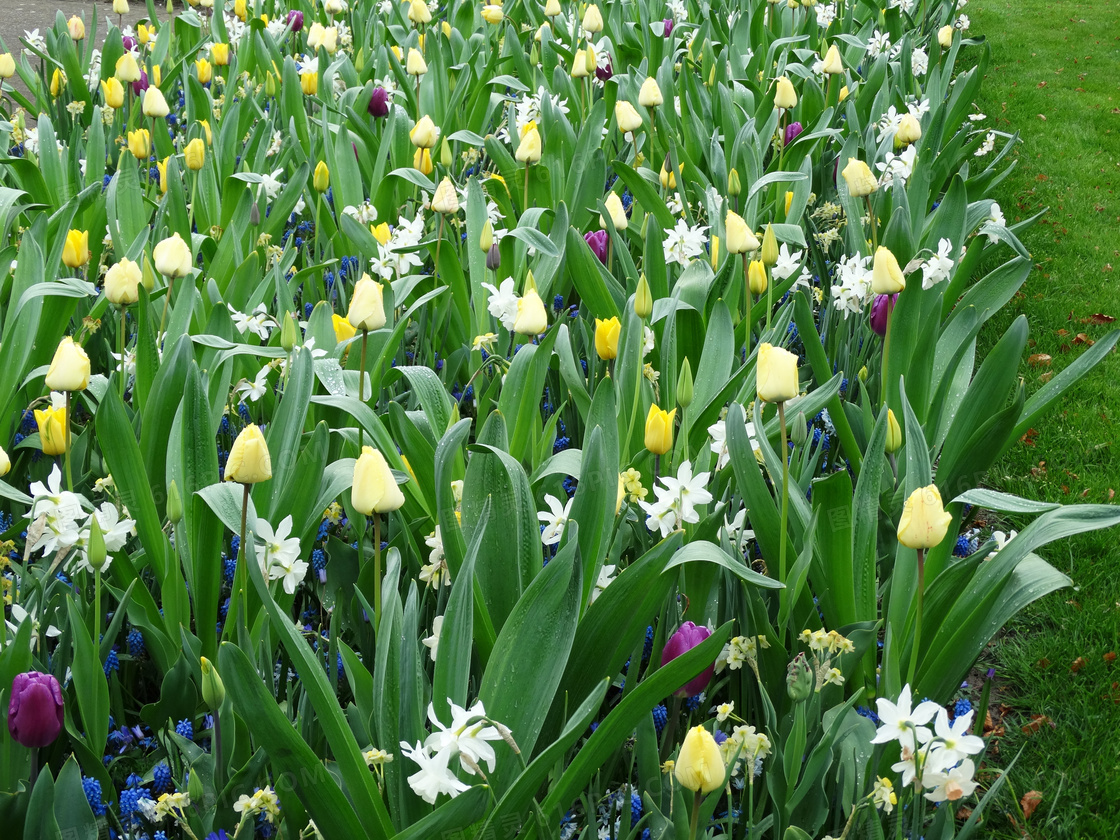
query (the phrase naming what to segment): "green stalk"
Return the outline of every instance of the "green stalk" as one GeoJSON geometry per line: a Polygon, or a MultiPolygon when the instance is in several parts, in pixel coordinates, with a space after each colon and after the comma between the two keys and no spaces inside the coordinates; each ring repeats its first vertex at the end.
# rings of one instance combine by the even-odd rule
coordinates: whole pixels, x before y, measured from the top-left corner
{"type": "Polygon", "coordinates": [[[126,378],[125,353],[126,339],[126,308],[123,304],[120,308],[121,312],[121,316],[120,333],[118,339],[118,343],[121,360],[121,375],[120,394],[123,403],[125,395],[126,386],[125,382],[126,378]]]}
{"type": "Polygon", "coordinates": [[[380,549],[381,537],[381,530],[380,515],[375,511],[373,514],[374,526],[375,570],[375,579],[374,583],[375,591],[375,602],[374,606],[375,610],[375,627],[379,627],[382,604],[381,547],[380,549]]]}
{"type": "Polygon", "coordinates": [[[690,827],[689,840],[695,840],[697,833],[699,815],[702,798],[701,791],[697,790],[695,793],[692,814],[690,822],[690,827]]]}
{"type": "Polygon", "coordinates": [[[70,391],[65,391],[65,398],[64,448],[65,452],[64,462],[67,486],[68,491],[73,492],[71,464],[71,441],[70,418],[71,413],[70,409],[71,395],[70,391]]]}
{"type": "Polygon", "coordinates": [[[920,547],[917,551],[918,574],[917,595],[917,607],[914,640],[909,665],[907,682],[912,689],[916,672],[916,665],[920,648],[923,617],[924,591],[924,572],[925,550],[920,547]]]}
{"type": "Polygon", "coordinates": [[[783,474],[782,485],[782,498],[779,570],[779,580],[784,582],[786,575],[786,562],[789,495],[789,469],[788,436],[785,415],[784,402],[778,402],[777,407],[780,421],[783,474]]]}
{"type": "Polygon", "coordinates": [[[870,195],[864,195],[865,201],[868,210],[872,239],[872,246],[873,252],[878,248],[877,231],[877,220],[871,202],[870,195]]]}
{"type": "Polygon", "coordinates": [[[880,405],[888,405],[889,389],[888,365],[890,346],[892,317],[893,313],[893,305],[888,297],[887,308],[888,309],[886,330],[884,340],[882,358],[882,381],[880,405]]]}
{"type": "Polygon", "coordinates": [[[642,374],[641,353],[641,347],[643,339],[643,335],[644,319],[639,318],[639,329],[637,330],[638,354],[638,359],[639,367],[636,373],[635,380],[634,396],[627,434],[625,441],[625,451],[623,457],[629,459],[629,447],[632,440],[633,429],[636,421],[637,407],[640,400],[642,374]]]}
{"type": "MultiPolygon", "coordinates": [[[[363,329],[362,334],[359,379],[359,390],[358,399],[360,403],[364,403],[364,379],[366,362],[368,330],[363,329]]],[[[358,455],[360,457],[364,444],[364,426],[359,422],[358,426],[359,436],[358,455]]]]}
{"type": "Polygon", "coordinates": [[[770,327],[772,307],[772,280],[771,267],[768,265],[764,265],[765,275],[766,273],[767,299],[766,324],[767,331],[770,327]]]}

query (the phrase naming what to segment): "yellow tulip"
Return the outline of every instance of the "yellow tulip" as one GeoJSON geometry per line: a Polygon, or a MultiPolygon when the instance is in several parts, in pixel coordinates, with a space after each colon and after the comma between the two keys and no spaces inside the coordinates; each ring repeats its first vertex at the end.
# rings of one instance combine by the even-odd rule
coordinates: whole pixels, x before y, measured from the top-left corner
{"type": "MultiPolygon", "coordinates": [[[[659,175],[660,184],[663,189],[675,190],[677,185],[676,174],[670,166],[668,156],[666,156],[666,160],[661,169],[659,175]]],[[[683,171],[683,164],[681,164],[682,169],[683,171]]]]}
{"type": "Polygon", "coordinates": [[[641,319],[646,319],[650,317],[653,309],[653,301],[650,287],[644,273],[640,275],[634,299],[634,310],[636,315],[641,319]]]}
{"type": "Polygon", "coordinates": [[[169,114],[170,110],[164,96],[158,86],[152,85],[145,91],[142,108],[145,116],[151,118],[164,118],[169,114]]]}
{"type": "Polygon", "coordinates": [[[213,73],[211,64],[206,58],[200,58],[195,63],[199,82],[205,85],[211,81],[213,73]]]}
{"type": "Polygon", "coordinates": [[[90,360],[83,348],[75,342],[72,337],[66,336],[59,342],[45,378],[45,384],[50,390],[71,392],[84,390],[88,386],[90,375],[90,360]]]}
{"type": "Polygon", "coordinates": [[[458,195],[450,178],[445,176],[437,186],[431,204],[432,210],[447,215],[455,215],[459,209],[458,195]]]}
{"type": "Polygon", "coordinates": [[[768,279],[766,269],[764,263],[760,260],[753,260],[749,263],[748,270],[748,281],[749,289],[752,294],[759,295],[765,294],[768,286],[768,279]]]}
{"type": "Polygon", "coordinates": [[[184,277],[191,274],[193,267],[193,258],[191,249],[177,232],[158,243],[153,250],[153,259],[157,272],[166,277],[171,278],[184,277]]]}
{"type": "Polygon", "coordinates": [[[63,263],[70,268],[78,268],[86,265],[90,258],[88,231],[70,230],[66,237],[62,257],[63,263]]]}
{"type": "Polygon", "coordinates": [[[844,66],[837,47],[834,43],[829,48],[822,62],[821,68],[821,72],[827,75],[842,75],[844,72],[844,66]]]}
{"type": "Polygon", "coordinates": [[[796,92],[789,78],[785,76],[781,76],[777,80],[774,103],[775,107],[782,109],[790,109],[796,106],[797,102],[797,97],[796,92]]]}
{"type": "Polygon", "coordinates": [[[52,97],[58,97],[60,94],[66,81],[65,75],[61,70],[56,68],[53,72],[50,87],[50,92],[52,97]]]}
{"type": "Polygon", "coordinates": [[[615,109],[615,115],[619,130],[623,132],[634,132],[641,128],[643,124],[642,118],[635,109],[629,102],[620,99],[616,102],[615,109]]]}
{"type": "Polygon", "coordinates": [[[725,221],[726,245],[728,252],[732,254],[741,254],[759,249],[760,244],[742,217],[733,211],[728,211],[725,221]]]}
{"type": "Polygon", "coordinates": [[[142,128],[135,131],[128,131],[128,147],[133,156],[138,160],[145,161],[150,157],[151,151],[151,142],[150,135],[147,129],[142,128]]]}
{"type": "Polygon", "coordinates": [[[413,144],[419,148],[430,149],[434,147],[438,139],[439,131],[429,116],[425,114],[416,123],[410,132],[410,139],[413,144]]]}
{"type": "Polygon", "coordinates": [[[430,175],[434,168],[432,159],[430,149],[426,148],[416,148],[414,155],[414,168],[426,175],[430,175]]]}
{"type": "Polygon", "coordinates": [[[547,313],[542,300],[535,288],[531,288],[518,301],[518,310],[513,329],[515,333],[526,335],[537,335],[543,332],[547,327],[547,313]]]}
{"type": "Polygon", "coordinates": [[[115,72],[115,77],[123,83],[132,83],[140,80],[141,76],[141,71],[135,58],[131,52],[126,52],[116,61],[115,72]]]}
{"type": "Polygon", "coordinates": [[[352,505],[358,512],[368,516],[374,513],[385,513],[397,510],[404,505],[405,499],[385,458],[379,450],[369,446],[364,446],[361,454],[355,463],[351,494],[352,505]]]}
{"type": "Polygon", "coordinates": [[[320,161],[316,166],[313,177],[313,187],[319,193],[325,193],[329,187],[330,179],[329,169],[324,161],[320,161]]]}
{"type": "Polygon", "coordinates": [[[106,297],[111,303],[124,306],[138,301],[138,287],[142,279],[142,272],[138,264],[126,258],[122,259],[107,270],[105,278],[105,291],[106,297]]]}
{"type": "Polygon", "coordinates": [[[587,66],[586,55],[583,50],[576,50],[574,54],[573,62],[570,74],[572,78],[585,78],[591,74],[587,66]]]}
{"type": "Polygon", "coordinates": [[[841,88],[839,94],[838,101],[842,102],[848,97],[849,93],[849,89],[847,85],[846,85],[841,88]]]}
{"type": "Polygon", "coordinates": [[[504,18],[504,12],[500,5],[487,4],[483,6],[481,16],[486,23],[493,25],[497,25],[501,23],[504,18]]]}
{"type": "Polygon", "coordinates": [[[427,65],[420,51],[414,48],[410,48],[408,53],[406,65],[406,71],[409,75],[416,76],[421,76],[427,74],[427,65]]]}
{"type": "Polygon", "coordinates": [[[318,72],[306,72],[300,74],[300,83],[302,91],[305,95],[311,96],[317,94],[318,84],[318,72]]]}
{"type": "Polygon", "coordinates": [[[253,484],[269,480],[272,476],[271,459],[267,443],[259,427],[255,424],[249,424],[239,434],[230,450],[225,469],[224,480],[245,484],[253,484]]]}
{"type": "Polygon", "coordinates": [[[763,263],[768,266],[772,266],[776,264],[779,256],[779,249],[773,229],[771,224],[767,224],[762,240],[760,257],[763,263]]]}
{"type": "Polygon", "coordinates": [[[9,456],[4,449],[0,446],[0,477],[2,477],[10,471],[11,464],[9,456]]]}
{"type": "Polygon", "coordinates": [[[358,331],[349,323],[351,322],[336,313],[332,315],[332,322],[337,344],[347,341],[355,336],[358,331]]]}
{"type": "Polygon", "coordinates": [[[185,163],[188,169],[196,172],[202,169],[205,159],[206,146],[201,138],[195,138],[188,143],[184,151],[185,163]]]}
{"type": "Polygon", "coordinates": [[[151,79],[151,83],[158,87],[162,84],[162,77],[160,65],[157,64],[152,66],[151,79]]]}
{"type": "Polygon", "coordinates": [[[763,401],[771,403],[786,402],[799,394],[799,384],[796,355],[782,348],[763,342],[758,347],[756,366],[756,387],[758,398],[763,401]]]}
{"type": "Polygon", "coordinates": [[[0,56],[0,79],[4,79],[11,78],[15,73],[15,64],[13,56],[9,53],[2,53],[0,56]]]}
{"type": "Polygon", "coordinates": [[[920,122],[911,114],[907,113],[902,117],[895,135],[895,141],[896,145],[901,146],[912,144],[922,137],[922,130],[920,122]]]}
{"type": "Polygon", "coordinates": [[[785,195],[785,199],[784,214],[788,217],[794,196],[794,193],[791,191],[786,191],[785,195]]]}
{"type": "Polygon", "coordinates": [[[80,41],[84,39],[86,35],[85,25],[82,19],[75,15],[70,18],[67,24],[67,28],[71,38],[75,41],[80,41]]]}
{"type": "Polygon", "coordinates": [[[849,193],[854,197],[863,197],[875,192],[878,187],[878,182],[866,163],[856,158],[851,158],[841,173],[848,187],[849,193]]]}
{"type": "Polygon", "coordinates": [[[67,420],[66,410],[63,406],[58,408],[34,409],[34,415],[40,436],[40,445],[44,454],[50,456],[59,456],[64,454],[66,450],[66,442],[65,427],[67,420]]]}
{"type": "Polygon", "coordinates": [[[645,107],[650,108],[658,106],[663,103],[663,97],[661,91],[655,78],[651,76],[646,78],[641,87],[639,93],[639,104],[645,107]]]}
{"type": "Polygon", "coordinates": [[[719,746],[710,732],[700,724],[687,731],[674,766],[674,774],[678,782],[687,789],[696,792],[707,794],[719,789],[723,786],[726,776],[726,770],[719,746]]]}
{"type": "Polygon", "coordinates": [[[710,255],[710,263],[713,270],[717,269],[719,263],[720,249],[720,239],[718,235],[716,235],[711,238],[710,255]]]}
{"type": "Polygon", "coordinates": [[[582,28],[588,33],[592,35],[597,34],[603,30],[604,22],[600,10],[596,4],[592,3],[586,9],[582,22],[582,28]]]}
{"type": "Polygon", "coordinates": [[[371,225],[371,232],[377,241],[382,245],[386,245],[391,237],[391,232],[387,223],[384,222],[375,226],[371,225]]]}
{"type": "Polygon", "coordinates": [[[903,440],[901,428],[892,410],[888,408],[888,423],[887,434],[885,444],[885,452],[893,454],[901,447],[903,440]]]}
{"type": "MultiPolygon", "coordinates": [[[[617,193],[611,191],[605,200],[604,204],[611,219],[612,223],[616,230],[621,231],[626,230],[628,226],[628,218],[624,207],[617,193]]],[[[601,214],[599,219],[600,229],[606,229],[606,223],[601,214]]]]}
{"type": "Polygon", "coordinates": [[[146,46],[155,32],[155,28],[154,26],[150,28],[142,23],[137,26],[137,39],[141,45],[146,46]]]}
{"type": "Polygon", "coordinates": [[[228,43],[216,43],[211,45],[211,56],[213,60],[213,64],[217,66],[228,66],[230,58],[230,47],[228,43]]]}
{"type": "Polygon", "coordinates": [[[212,131],[208,120],[199,120],[198,123],[204,129],[207,146],[212,145],[212,131]]]}
{"type": "Polygon", "coordinates": [[[108,107],[115,108],[119,108],[123,106],[125,94],[123,86],[120,81],[113,77],[111,77],[101,82],[105,102],[108,107]]]}
{"type": "Polygon", "coordinates": [[[617,358],[619,340],[621,328],[621,323],[618,317],[613,317],[609,319],[595,319],[595,327],[594,340],[597,354],[601,360],[609,360],[617,358]]]}
{"type": "Polygon", "coordinates": [[[429,9],[425,0],[411,0],[407,16],[410,21],[416,24],[425,24],[431,21],[431,14],[429,9]]]}
{"type": "Polygon", "coordinates": [[[353,328],[369,331],[379,330],[386,325],[386,318],[382,285],[373,279],[368,274],[364,274],[355,285],[352,294],[346,319],[353,328]]]}
{"type": "Polygon", "coordinates": [[[673,444],[674,422],[677,408],[667,411],[660,409],[656,404],[651,404],[645,423],[644,436],[644,442],[645,448],[654,454],[661,455],[671,451],[673,444]]]}
{"type": "Polygon", "coordinates": [[[947,24],[938,30],[938,41],[940,46],[945,50],[950,49],[953,43],[954,35],[954,26],[947,24]]]}
{"type": "Polygon", "coordinates": [[[235,0],[234,7],[234,14],[244,23],[247,19],[247,4],[246,0],[235,0]]]}
{"type": "Polygon", "coordinates": [[[164,160],[157,162],[157,169],[159,174],[161,194],[166,194],[169,186],[167,176],[167,163],[170,158],[164,158],[164,160]]]}
{"type": "Polygon", "coordinates": [[[878,295],[898,293],[905,289],[905,280],[896,258],[890,250],[883,246],[879,246],[875,252],[873,265],[872,286],[873,293],[878,295]]]}
{"type": "Polygon", "coordinates": [[[522,133],[519,145],[516,151],[516,159],[520,162],[528,164],[539,162],[542,155],[542,143],[540,134],[534,120],[530,122],[522,133]]]}
{"type": "Polygon", "coordinates": [[[547,0],[544,11],[544,14],[549,17],[554,17],[561,14],[561,7],[558,0],[547,0]]]}
{"type": "Polygon", "coordinates": [[[952,516],[944,510],[941,497],[937,486],[932,484],[913,491],[905,502],[897,533],[899,542],[906,547],[916,549],[928,549],[937,546],[945,538],[952,516]]]}

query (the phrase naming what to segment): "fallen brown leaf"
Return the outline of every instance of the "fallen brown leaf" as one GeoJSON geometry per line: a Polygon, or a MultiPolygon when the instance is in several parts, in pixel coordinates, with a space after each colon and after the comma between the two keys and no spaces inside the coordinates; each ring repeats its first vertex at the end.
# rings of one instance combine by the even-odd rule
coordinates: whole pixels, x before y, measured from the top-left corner
{"type": "Polygon", "coordinates": [[[1027,735],[1035,734],[1045,725],[1050,725],[1053,729],[1057,726],[1051,722],[1049,718],[1043,715],[1033,715],[1031,721],[1021,727],[1021,731],[1027,735]]]}
{"type": "Polygon", "coordinates": [[[1086,334],[1082,333],[1078,333],[1072,342],[1075,344],[1084,344],[1090,346],[1095,343],[1093,339],[1089,338],[1086,334]]]}
{"type": "Polygon", "coordinates": [[[1071,672],[1076,673],[1085,668],[1087,664],[1087,660],[1083,657],[1078,657],[1071,665],[1071,672]]]}
{"type": "Polygon", "coordinates": [[[1117,657],[1116,652],[1110,651],[1103,655],[1103,660],[1107,663],[1111,663],[1115,661],[1117,657]]]}
{"type": "Polygon", "coordinates": [[[1116,319],[1116,317],[1100,313],[1095,313],[1081,320],[1082,323],[1096,324],[1101,325],[1113,323],[1116,319]]]}
{"type": "Polygon", "coordinates": [[[1040,791],[1032,790],[1023,795],[1020,804],[1023,814],[1024,820],[1028,822],[1042,800],[1043,795],[1040,791]]]}
{"type": "Polygon", "coordinates": [[[1053,358],[1048,354],[1038,353],[1036,354],[1031,354],[1028,358],[1028,363],[1034,366],[1044,366],[1049,365],[1053,358]]]}

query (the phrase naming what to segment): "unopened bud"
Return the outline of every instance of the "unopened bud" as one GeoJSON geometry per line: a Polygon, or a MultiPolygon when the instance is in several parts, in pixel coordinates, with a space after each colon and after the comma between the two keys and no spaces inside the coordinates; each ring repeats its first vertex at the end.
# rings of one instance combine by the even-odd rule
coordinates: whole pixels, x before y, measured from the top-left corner
{"type": "Polygon", "coordinates": [[[444,137],[441,144],[440,153],[440,163],[445,167],[450,167],[453,162],[453,158],[450,145],[446,137],[444,137]]]}
{"type": "Polygon", "coordinates": [[[737,197],[741,192],[741,183],[739,174],[735,168],[731,168],[728,179],[728,194],[732,197],[737,197]]]}
{"type": "Polygon", "coordinates": [[[804,653],[799,653],[789,664],[787,671],[787,695],[795,702],[803,702],[808,699],[812,691],[813,677],[811,668],[804,653]]]}
{"type": "Polygon", "coordinates": [[[644,272],[640,276],[635,296],[634,305],[635,314],[641,319],[648,319],[652,315],[653,303],[651,291],[644,272]]]}
{"type": "Polygon", "coordinates": [[[259,205],[255,202],[251,205],[250,218],[250,224],[255,227],[260,225],[261,219],[259,205]]]}
{"type": "Polygon", "coordinates": [[[808,424],[804,412],[798,412],[794,420],[791,432],[791,439],[795,446],[800,447],[804,445],[808,438],[808,424]]]}
{"type": "Polygon", "coordinates": [[[183,514],[183,506],[180,494],[174,479],[168,485],[168,495],[166,509],[169,521],[174,525],[181,521],[183,514]]]}
{"type": "Polygon", "coordinates": [[[481,233],[479,246],[484,253],[488,253],[494,243],[493,230],[493,226],[488,218],[481,233]]]}
{"type": "Polygon", "coordinates": [[[107,550],[102,531],[96,516],[90,516],[90,534],[87,548],[88,556],[88,563],[95,571],[102,571],[106,564],[107,556],[107,550]]]}
{"type": "Polygon", "coordinates": [[[681,368],[676,388],[676,398],[679,405],[683,408],[687,408],[692,402],[694,395],[694,383],[690,363],[687,357],[686,357],[681,368]]]}
{"type": "Polygon", "coordinates": [[[217,713],[223,703],[225,696],[224,684],[214,665],[205,657],[201,657],[200,661],[202,677],[202,693],[204,701],[213,712],[217,713]]]}
{"type": "Polygon", "coordinates": [[[298,340],[298,329],[293,316],[289,313],[282,318],[281,333],[281,345],[284,350],[289,353],[294,349],[298,340]]]}
{"type": "Polygon", "coordinates": [[[488,249],[486,257],[486,268],[496,272],[500,266],[501,261],[499,245],[495,242],[488,249]]]}

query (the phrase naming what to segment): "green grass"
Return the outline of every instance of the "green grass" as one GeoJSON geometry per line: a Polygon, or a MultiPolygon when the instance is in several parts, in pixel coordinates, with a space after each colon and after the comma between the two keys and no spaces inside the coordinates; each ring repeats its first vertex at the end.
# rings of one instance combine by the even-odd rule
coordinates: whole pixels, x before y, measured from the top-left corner
{"type": "MultiPolygon", "coordinates": [[[[1119,326],[1095,323],[1094,314],[1120,318],[1120,23],[1120,3],[1115,0],[975,0],[964,9],[972,21],[971,33],[985,35],[992,55],[978,107],[995,129],[1020,134],[1022,141],[1013,154],[1018,166],[995,194],[1010,224],[1050,207],[1046,218],[1022,237],[1037,266],[1023,290],[995,323],[987,339],[993,340],[1021,313],[1031,323],[1031,353],[1051,356],[1049,364],[1024,360],[1020,374],[1031,392],[1083,352],[1078,333],[1092,340],[1119,326]]],[[[1018,801],[1029,790],[1042,792],[1042,803],[1026,827],[1031,838],[1116,838],[1120,833],[1120,662],[1106,662],[1105,653],[1120,652],[1120,534],[1110,530],[1053,544],[1040,553],[1074,580],[1075,589],[1054,594],[1020,616],[987,652],[981,665],[996,667],[999,701],[1009,707],[994,764],[1003,766],[1022,749],[1006,791],[988,817],[986,835],[1020,839],[1018,801]],[[1021,729],[1037,714],[1050,720],[1030,735],[1021,729]],[[1086,664],[1075,672],[1071,667],[1080,657],[1086,664]]],[[[1009,492],[1066,504],[1111,502],[1113,489],[1120,490],[1120,455],[1116,424],[1120,417],[1120,354],[1113,353],[1037,426],[1030,441],[1017,443],[993,470],[990,483],[1009,492]]]]}

